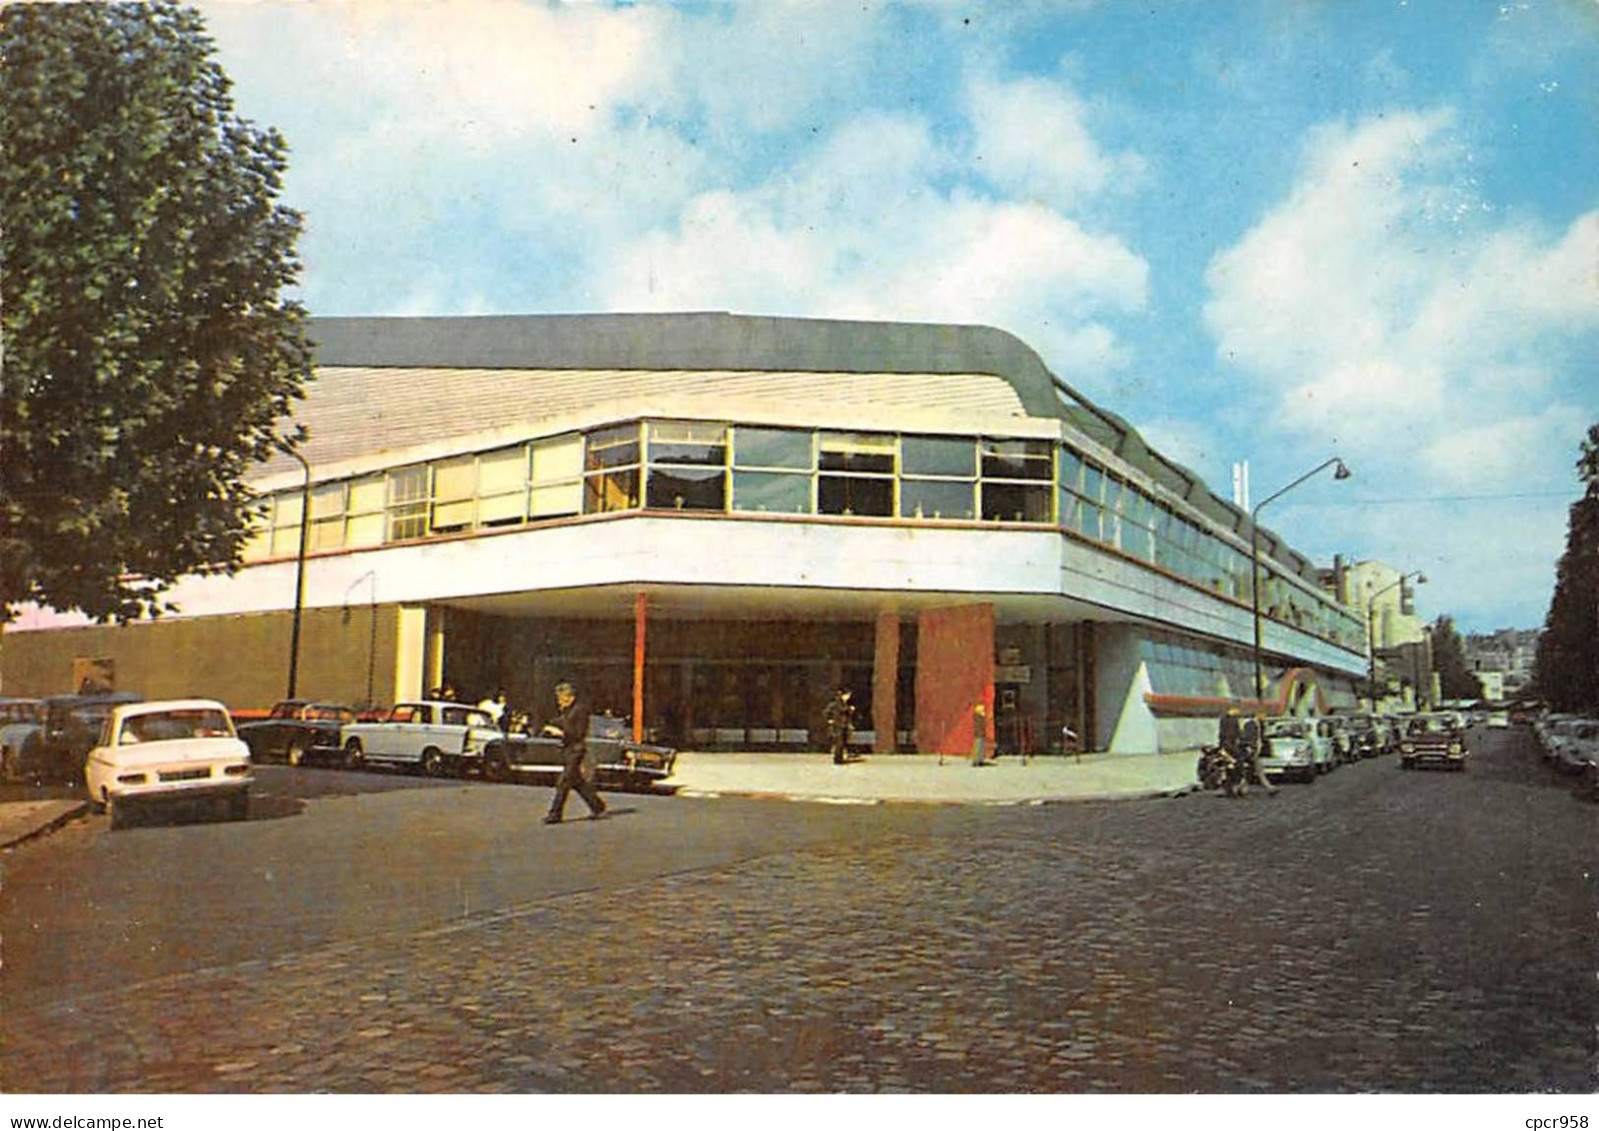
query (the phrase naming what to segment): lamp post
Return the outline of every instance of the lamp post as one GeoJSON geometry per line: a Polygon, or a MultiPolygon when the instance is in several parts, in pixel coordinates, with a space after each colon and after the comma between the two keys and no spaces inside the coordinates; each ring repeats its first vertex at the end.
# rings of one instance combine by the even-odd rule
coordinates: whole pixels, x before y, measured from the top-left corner
{"type": "Polygon", "coordinates": [[[1264,698],[1264,688],[1262,664],[1262,623],[1260,603],[1261,577],[1258,540],[1258,515],[1265,506],[1329,467],[1335,468],[1334,476],[1336,480],[1348,479],[1352,474],[1341,458],[1333,457],[1323,462],[1255,505],[1251,512],[1251,535],[1253,654],[1255,694],[1257,703],[1264,698]]]}
{"type": "Polygon", "coordinates": [[[311,469],[307,460],[296,450],[283,443],[279,449],[300,463],[304,473],[302,492],[302,509],[297,560],[295,596],[292,623],[286,699],[296,699],[298,661],[304,598],[305,578],[311,514],[311,469]]]}
{"type": "Polygon", "coordinates": [[[1400,576],[1396,581],[1377,590],[1368,597],[1369,688],[1370,692],[1369,697],[1372,711],[1376,712],[1376,668],[1375,605],[1378,597],[1395,588],[1402,586],[1405,581],[1415,579],[1419,585],[1427,583],[1427,578],[1421,570],[1400,576]]]}

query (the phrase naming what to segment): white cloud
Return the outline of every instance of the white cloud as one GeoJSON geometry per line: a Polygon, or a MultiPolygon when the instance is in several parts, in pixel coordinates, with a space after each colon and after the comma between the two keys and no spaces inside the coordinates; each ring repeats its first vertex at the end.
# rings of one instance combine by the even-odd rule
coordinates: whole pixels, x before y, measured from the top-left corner
{"type": "Polygon", "coordinates": [[[1593,419],[1574,406],[1559,403],[1540,413],[1511,416],[1450,432],[1433,439],[1420,453],[1422,464],[1439,481],[1467,487],[1489,484],[1512,485],[1520,482],[1531,453],[1556,453],[1567,456],[1565,463],[1573,462],[1581,439],[1593,419]]]}
{"type": "Polygon", "coordinates": [[[1282,204],[1210,263],[1205,318],[1222,357],[1281,398],[1274,421],[1297,434],[1332,437],[1370,454],[1404,438],[1413,450],[1441,453],[1422,464],[1435,472],[1449,466],[1455,437],[1485,420],[1525,417],[1524,439],[1539,433],[1527,398],[1560,399],[1559,371],[1541,348],[1551,339],[1599,330],[1599,212],[1581,216],[1554,238],[1528,228],[1490,227],[1492,214],[1475,193],[1449,111],[1382,116],[1354,127],[1330,126],[1312,134],[1298,181],[1282,204]]]}
{"type": "Polygon", "coordinates": [[[1111,189],[1127,190],[1142,181],[1146,165],[1137,153],[1107,153],[1088,130],[1085,105],[1068,87],[1047,80],[1028,78],[1006,82],[984,79],[973,82],[968,90],[968,110],[973,133],[972,160],[990,181],[1007,192],[1064,209],[1111,189]]]}

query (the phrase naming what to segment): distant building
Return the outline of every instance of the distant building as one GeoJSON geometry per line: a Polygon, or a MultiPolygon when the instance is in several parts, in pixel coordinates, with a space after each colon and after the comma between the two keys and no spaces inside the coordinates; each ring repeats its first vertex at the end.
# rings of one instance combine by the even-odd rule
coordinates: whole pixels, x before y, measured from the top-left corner
{"type": "Polygon", "coordinates": [[[1501,699],[1516,695],[1531,681],[1541,629],[1511,629],[1507,628],[1484,634],[1467,634],[1463,639],[1464,653],[1469,668],[1485,681],[1491,673],[1500,673],[1501,690],[1496,694],[1484,693],[1488,698],[1501,699]]]}

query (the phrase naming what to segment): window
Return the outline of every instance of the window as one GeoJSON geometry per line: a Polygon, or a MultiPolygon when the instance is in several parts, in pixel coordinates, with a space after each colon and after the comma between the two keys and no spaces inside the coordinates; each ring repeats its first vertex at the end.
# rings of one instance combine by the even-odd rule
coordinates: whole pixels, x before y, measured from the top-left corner
{"type": "Polygon", "coordinates": [[[640,499],[639,438],[640,427],[636,422],[597,430],[587,435],[585,445],[584,513],[608,513],[638,507],[640,499]]]}
{"type": "Polygon", "coordinates": [[[337,549],[345,544],[345,517],[347,484],[343,482],[318,485],[312,492],[312,519],[309,548],[313,550],[337,549]]]}
{"type": "Polygon", "coordinates": [[[430,528],[434,533],[447,533],[468,529],[473,522],[476,487],[476,460],[473,455],[438,462],[433,468],[432,514],[430,528]]]}
{"type": "Polygon", "coordinates": [[[749,427],[736,427],[734,431],[734,463],[741,468],[789,469],[809,472],[813,467],[812,435],[807,432],[791,430],[749,427]]]}
{"type": "Polygon", "coordinates": [[[645,503],[650,508],[725,511],[727,503],[727,429],[725,425],[681,422],[656,422],[648,425],[649,464],[645,503]]]}
{"type": "Polygon", "coordinates": [[[381,475],[373,475],[351,481],[348,485],[346,507],[345,545],[349,547],[366,547],[380,545],[384,539],[385,519],[385,478],[381,475]]]}
{"type": "Polygon", "coordinates": [[[865,433],[822,433],[818,438],[818,465],[821,470],[817,485],[817,512],[823,514],[870,516],[892,516],[894,512],[894,475],[896,460],[896,439],[892,435],[865,433]]]}
{"type": "Polygon", "coordinates": [[[1046,441],[986,439],[981,444],[981,504],[983,520],[1045,523],[1052,522],[1054,498],[1052,455],[1052,445],[1046,441]]]}
{"type": "Polygon", "coordinates": [[[906,436],[901,441],[901,480],[899,512],[902,517],[967,520],[975,518],[977,451],[975,442],[966,439],[906,436]]]}
{"type": "Polygon", "coordinates": [[[424,465],[393,470],[387,474],[387,490],[388,541],[400,541],[424,536],[427,532],[429,516],[429,468],[424,465]]]}
{"type": "Polygon", "coordinates": [[[787,473],[735,471],[733,477],[733,509],[741,511],[784,513],[811,513],[811,479],[809,475],[787,473]]]}
{"type": "Polygon", "coordinates": [[[527,511],[528,473],[528,450],[524,445],[483,454],[478,460],[477,477],[477,522],[480,527],[492,527],[519,523],[525,519],[527,511]]]}
{"type": "Polygon", "coordinates": [[[531,447],[531,455],[529,515],[536,519],[581,513],[583,488],[582,471],[584,448],[583,437],[577,433],[536,442],[531,447]]]}
{"type": "Polygon", "coordinates": [[[274,501],[273,522],[271,538],[271,553],[273,557],[298,556],[303,498],[301,490],[278,494],[274,501]]]}

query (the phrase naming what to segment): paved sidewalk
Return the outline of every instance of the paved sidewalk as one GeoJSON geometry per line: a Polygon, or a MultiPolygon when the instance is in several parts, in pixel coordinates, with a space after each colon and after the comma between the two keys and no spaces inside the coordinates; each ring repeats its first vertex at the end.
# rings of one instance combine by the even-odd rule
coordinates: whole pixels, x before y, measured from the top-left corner
{"type": "Polygon", "coordinates": [[[753,796],[777,799],[865,804],[904,802],[956,804],[1011,804],[1172,796],[1196,787],[1196,752],[1144,755],[1086,754],[1080,757],[1052,755],[1030,758],[1025,764],[1016,756],[1006,756],[991,764],[974,768],[965,757],[885,754],[842,766],[833,765],[828,754],[718,753],[683,752],[667,785],[677,785],[679,796],[753,796]]]}
{"type": "MultiPolygon", "coordinates": [[[[1173,796],[1195,788],[1195,754],[1188,752],[1154,755],[1085,754],[1080,757],[1038,756],[1025,763],[1009,755],[988,766],[972,767],[966,758],[925,755],[873,755],[845,766],[834,766],[826,753],[728,753],[682,752],[668,784],[684,797],[752,797],[776,800],[862,804],[909,802],[940,804],[1012,804],[1173,796]]],[[[51,831],[87,811],[87,802],[65,798],[0,802],[0,850],[51,831]]]]}
{"type": "Polygon", "coordinates": [[[0,803],[0,850],[9,848],[32,837],[49,832],[87,811],[88,803],[82,800],[56,799],[11,801],[0,803]]]}

